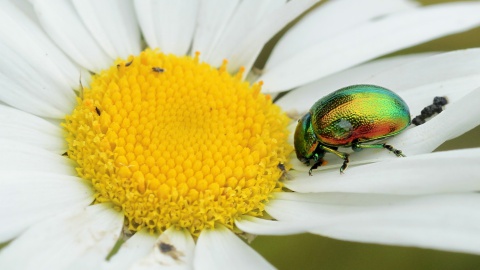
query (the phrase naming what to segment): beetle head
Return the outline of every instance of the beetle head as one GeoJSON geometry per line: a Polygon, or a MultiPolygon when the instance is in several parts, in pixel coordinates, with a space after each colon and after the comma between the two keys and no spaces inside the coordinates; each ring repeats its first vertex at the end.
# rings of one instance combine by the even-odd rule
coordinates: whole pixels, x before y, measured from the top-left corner
{"type": "Polygon", "coordinates": [[[303,163],[308,165],[310,162],[310,160],[314,158],[314,154],[319,142],[312,128],[311,123],[311,115],[312,114],[308,113],[302,117],[298,122],[294,135],[294,145],[297,158],[303,163]]]}

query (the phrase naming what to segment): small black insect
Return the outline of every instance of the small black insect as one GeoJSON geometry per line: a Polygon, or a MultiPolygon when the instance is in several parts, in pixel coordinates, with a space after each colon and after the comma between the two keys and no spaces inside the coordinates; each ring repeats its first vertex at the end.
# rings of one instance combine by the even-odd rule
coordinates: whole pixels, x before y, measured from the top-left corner
{"type": "MultiPolygon", "coordinates": [[[[129,67],[133,62],[133,58],[131,61],[125,63],[124,65],[125,67],[129,67]]],[[[116,64],[117,68],[120,68],[121,64],[117,64],[117,66],[116,64]]]]}
{"type": "Polygon", "coordinates": [[[177,250],[174,245],[161,241],[158,245],[158,247],[161,253],[166,255],[170,257],[176,261],[181,261],[180,257],[182,257],[184,256],[183,252],[177,250]]]}
{"type": "Polygon", "coordinates": [[[152,67],[152,71],[159,73],[163,73],[165,70],[163,68],[157,67],[152,67]]]}
{"type": "Polygon", "coordinates": [[[448,104],[448,100],[444,97],[435,97],[433,100],[433,104],[430,105],[424,108],[421,112],[421,114],[412,119],[412,123],[417,126],[418,126],[425,123],[427,118],[434,116],[434,115],[442,112],[445,105],[448,104]]]}
{"type": "Polygon", "coordinates": [[[66,152],[61,155],[63,156],[68,156],[68,152],[66,152]]]}
{"type": "Polygon", "coordinates": [[[172,245],[167,243],[162,242],[159,244],[159,248],[162,253],[167,253],[175,249],[176,248],[172,245]]]}
{"type": "Polygon", "coordinates": [[[97,113],[100,117],[101,113],[101,112],[99,108],[97,107],[95,107],[96,114],[97,113]]]}

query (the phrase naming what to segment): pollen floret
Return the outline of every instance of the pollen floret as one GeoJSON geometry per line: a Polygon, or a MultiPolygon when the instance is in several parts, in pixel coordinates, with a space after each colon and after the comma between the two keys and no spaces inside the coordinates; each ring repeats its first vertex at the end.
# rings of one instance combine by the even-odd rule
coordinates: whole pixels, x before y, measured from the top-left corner
{"type": "Polygon", "coordinates": [[[163,231],[172,226],[186,228],[196,237],[202,229],[213,228],[217,222],[233,229],[235,219],[243,215],[262,216],[265,204],[273,193],[281,190],[279,179],[284,172],[278,164],[285,164],[292,149],[287,143],[289,118],[266,96],[260,93],[261,84],[251,85],[241,80],[241,74],[233,77],[225,71],[226,61],[221,68],[216,69],[205,63],[199,63],[198,57],[179,57],[150,50],[146,50],[136,57],[130,57],[127,61],[118,60],[115,65],[95,76],[89,89],[83,89],[83,97],[71,115],[67,116],[64,126],[67,131],[68,156],[77,163],[77,171],[80,176],[91,181],[96,192],[96,203],[111,202],[124,212],[128,228],[135,231],[145,227],[158,231],[163,231]]]}

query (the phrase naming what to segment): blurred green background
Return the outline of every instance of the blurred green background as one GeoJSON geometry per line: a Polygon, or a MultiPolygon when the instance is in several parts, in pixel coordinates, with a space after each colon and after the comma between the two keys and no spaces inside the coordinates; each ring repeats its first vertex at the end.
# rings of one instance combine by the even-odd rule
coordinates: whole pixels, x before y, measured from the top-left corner
{"type": "MultiPolygon", "coordinates": [[[[276,237],[258,236],[252,243],[253,248],[279,269],[355,269],[364,270],[388,269],[392,270],[403,269],[437,269],[441,270],[480,269],[480,256],[423,249],[388,246],[340,241],[316,235],[306,234],[276,237]]],[[[480,27],[470,31],[453,35],[439,39],[397,52],[395,55],[432,51],[445,51],[476,47],[480,47],[480,27]]],[[[480,126],[465,134],[440,146],[436,151],[443,151],[462,148],[480,147],[480,126]]],[[[262,57],[256,64],[257,68],[263,66],[262,60],[266,59],[274,44],[281,37],[281,32],[267,45],[262,53],[262,57]]],[[[457,1],[437,0],[422,0],[417,2],[427,5],[457,1]]]]}

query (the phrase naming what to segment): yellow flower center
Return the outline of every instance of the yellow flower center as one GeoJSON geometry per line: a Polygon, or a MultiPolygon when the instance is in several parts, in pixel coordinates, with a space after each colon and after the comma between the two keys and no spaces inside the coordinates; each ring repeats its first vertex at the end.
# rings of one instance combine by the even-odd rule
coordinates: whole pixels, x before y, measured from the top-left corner
{"type": "Polygon", "coordinates": [[[281,178],[288,155],[292,149],[287,143],[287,126],[289,119],[268,97],[260,93],[261,84],[252,85],[241,80],[241,72],[232,77],[226,70],[226,61],[221,68],[216,69],[205,63],[199,63],[198,57],[181,57],[147,50],[135,57],[131,57],[126,61],[118,60],[114,66],[94,76],[90,88],[84,88],[76,108],[63,124],[67,132],[68,156],[77,163],[77,172],[83,178],[91,181],[96,192],[96,203],[111,202],[124,212],[128,229],[135,231],[145,227],[161,232],[172,226],[186,228],[196,237],[204,229],[213,228],[217,222],[233,229],[235,220],[244,215],[261,216],[266,202],[273,192],[281,191],[281,178]]]}

